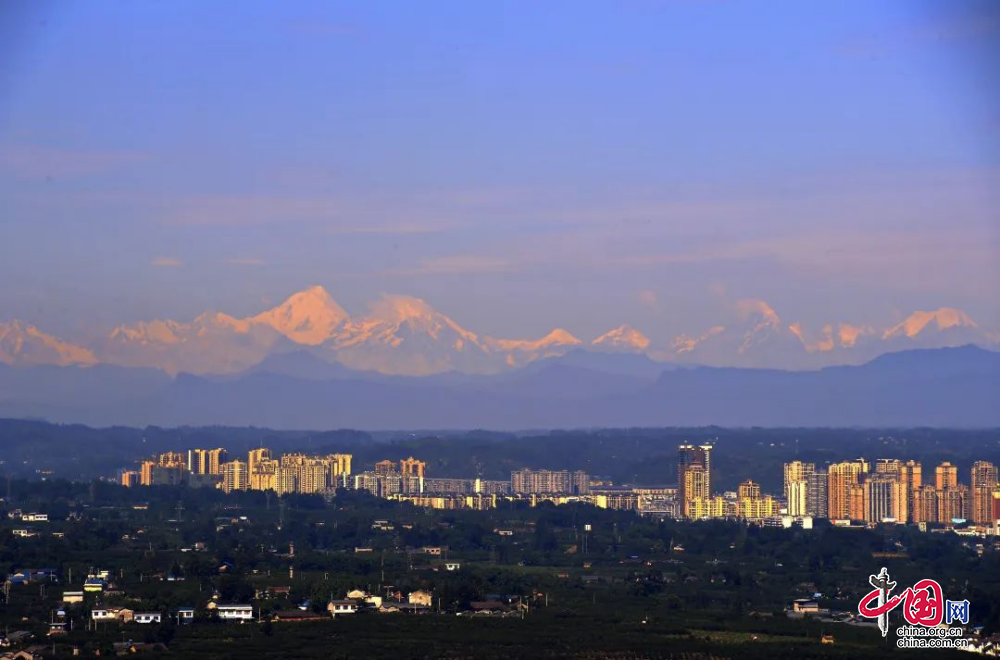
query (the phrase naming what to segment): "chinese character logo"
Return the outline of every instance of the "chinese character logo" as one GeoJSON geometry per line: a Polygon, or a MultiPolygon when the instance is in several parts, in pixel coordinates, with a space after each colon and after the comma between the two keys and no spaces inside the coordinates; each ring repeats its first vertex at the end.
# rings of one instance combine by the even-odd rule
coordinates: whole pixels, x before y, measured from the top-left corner
{"type": "Polygon", "coordinates": [[[895,588],[896,583],[890,581],[887,570],[884,566],[878,575],[871,575],[868,580],[875,589],[863,598],[859,604],[859,613],[865,617],[878,619],[878,625],[883,637],[887,636],[888,626],[888,612],[898,605],[903,596],[889,597],[890,592],[895,588]],[[871,609],[870,605],[877,599],[877,606],[871,609]]]}
{"type": "Polygon", "coordinates": [[[950,624],[954,622],[960,622],[963,624],[968,624],[969,616],[969,600],[957,601],[952,601],[948,600],[946,610],[946,623],[950,624]]]}
{"type": "Polygon", "coordinates": [[[891,597],[892,592],[896,586],[896,582],[891,581],[886,568],[883,566],[879,574],[869,576],[869,582],[875,588],[860,600],[858,610],[861,616],[878,619],[878,626],[884,638],[888,631],[888,614],[902,603],[904,618],[908,624],[929,627],[937,627],[944,619],[949,624],[955,622],[968,623],[969,615],[969,601],[945,601],[940,584],[930,579],[921,580],[901,593],[891,597]]]}

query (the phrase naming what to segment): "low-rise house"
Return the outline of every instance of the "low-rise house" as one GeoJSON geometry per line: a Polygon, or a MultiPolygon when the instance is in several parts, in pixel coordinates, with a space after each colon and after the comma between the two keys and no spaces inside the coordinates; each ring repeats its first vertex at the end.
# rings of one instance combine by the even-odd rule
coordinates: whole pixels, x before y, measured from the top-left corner
{"type": "Polygon", "coordinates": [[[20,538],[32,538],[37,536],[37,533],[29,529],[25,528],[20,528],[14,529],[12,531],[13,536],[20,538]]]}
{"type": "Polygon", "coordinates": [[[461,564],[458,562],[449,562],[444,564],[446,570],[451,571],[455,571],[461,569],[461,564]]]}
{"type": "Polygon", "coordinates": [[[172,615],[176,620],[178,624],[188,624],[193,623],[195,615],[195,608],[191,607],[179,607],[172,611],[172,615]]]}
{"type": "Polygon", "coordinates": [[[84,591],[63,591],[62,602],[68,604],[82,603],[84,599],[84,591]]]}
{"type": "Polygon", "coordinates": [[[99,607],[92,610],[91,615],[91,619],[95,621],[116,621],[120,623],[127,623],[132,621],[134,616],[133,610],[127,608],[99,607]]]}
{"type": "Polygon", "coordinates": [[[49,622],[49,627],[48,634],[49,636],[65,634],[70,626],[66,620],[57,620],[49,622]]]}
{"type": "Polygon", "coordinates": [[[133,621],[140,624],[157,624],[162,623],[162,612],[145,611],[134,613],[133,621]]]}
{"type": "Polygon", "coordinates": [[[327,610],[333,617],[346,614],[353,614],[358,611],[359,605],[356,600],[332,600],[328,603],[327,610]]]}
{"type": "Polygon", "coordinates": [[[48,522],[49,520],[48,514],[35,512],[37,513],[30,513],[22,515],[21,519],[26,522],[48,522]]]}
{"type": "Polygon", "coordinates": [[[290,586],[277,585],[267,586],[264,592],[266,597],[288,597],[292,591],[290,586]]]}
{"type": "Polygon", "coordinates": [[[89,578],[84,582],[83,589],[86,592],[102,592],[105,586],[105,582],[99,578],[89,578]]]}
{"type": "Polygon", "coordinates": [[[58,582],[58,572],[52,568],[43,568],[41,569],[25,569],[16,572],[8,576],[8,578],[12,584],[25,584],[39,582],[58,582]]]}
{"type": "Polygon", "coordinates": [[[212,610],[216,611],[220,619],[226,621],[233,621],[244,622],[253,620],[253,610],[252,605],[246,604],[218,604],[211,602],[208,607],[212,610]]]}
{"type": "Polygon", "coordinates": [[[359,600],[376,608],[382,607],[382,597],[373,595],[364,590],[355,589],[350,591],[346,594],[346,598],[352,600],[359,600]]]}
{"type": "Polygon", "coordinates": [[[433,594],[430,592],[422,590],[417,590],[408,594],[408,604],[415,604],[427,606],[432,606],[433,594]]]}
{"type": "Polygon", "coordinates": [[[797,599],[792,602],[792,611],[796,613],[809,614],[818,614],[820,609],[817,601],[810,599],[797,599]]]}
{"type": "Polygon", "coordinates": [[[493,600],[488,601],[474,601],[470,602],[470,609],[473,613],[483,615],[491,614],[494,615],[501,615],[507,613],[511,609],[499,601],[493,600]]]}

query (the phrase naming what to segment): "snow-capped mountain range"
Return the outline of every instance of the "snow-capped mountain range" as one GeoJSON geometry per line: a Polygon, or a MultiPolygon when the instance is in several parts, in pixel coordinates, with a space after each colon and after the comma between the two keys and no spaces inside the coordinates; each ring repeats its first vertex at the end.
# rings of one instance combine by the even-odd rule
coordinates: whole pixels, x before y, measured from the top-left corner
{"type": "Polygon", "coordinates": [[[536,340],[494,338],[467,330],[423,300],[390,294],[371,304],[367,315],[352,316],[320,285],[295,293],[277,307],[243,319],[217,312],[207,312],[188,322],[154,320],[119,326],[98,341],[84,346],[64,341],[17,320],[0,324],[0,363],[19,366],[51,365],[88,367],[99,364],[156,368],[170,373],[221,374],[245,372],[274,354],[306,350],[321,359],[353,370],[416,376],[453,371],[476,374],[497,373],[584,348],[593,352],[644,354],[657,361],[720,366],[787,368],[797,369],[837,364],[859,364],[884,353],[913,348],[936,348],[973,344],[990,348],[1000,345],[997,335],[986,332],[962,311],[950,308],[914,312],[900,323],[885,329],[845,323],[827,325],[811,334],[796,323],[786,324],[764,300],[744,300],[737,304],[738,321],[732,325],[712,327],[700,333],[656,340],[625,324],[585,343],[561,327],[536,340]]]}

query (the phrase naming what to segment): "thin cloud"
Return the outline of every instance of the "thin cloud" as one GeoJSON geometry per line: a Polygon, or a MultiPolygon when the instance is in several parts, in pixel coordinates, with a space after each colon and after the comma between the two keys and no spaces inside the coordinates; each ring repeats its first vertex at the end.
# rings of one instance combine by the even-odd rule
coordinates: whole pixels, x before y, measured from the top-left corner
{"type": "Polygon", "coordinates": [[[183,265],[182,261],[173,257],[160,256],[153,259],[150,263],[151,266],[156,267],[179,267],[183,265]]]}
{"type": "Polygon", "coordinates": [[[456,274],[497,272],[510,270],[512,266],[511,262],[499,258],[475,255],[452,255],[454,256],[441,257],[422,261],[419,269],[422,273],[433,274],[456,274]]]}
{"type": "Polygon", "coordinates": [[[130,152],[95,150],[73,150],[29,144],[7,144],[0,146],[0,170],[18,178],[33,179],[56,178],[74,178],[99,174],[139,160],[143,156],[130,152]]]}
{"type": "Polygon", "coordinates": [[[228,260],[228,263],[232,265],[251,266],[263,266],[266,262],[259,258],[255,258],[251,257],[249,258],[233,258],[228,260]]]}
{"type": "Polygon", "coordinates": [[[379,274],[394,276],[451,275],[497,273],[510,271],[515,267],[514,263],[506,259],[477,255],[451,255],[448,256],[421,260],[416,266],[384,271],[379,274]]]}
{"type": "Polygon", "coordinates": [[[444,231],[444,227],[428,225],[384,225],[380,226],[365,226],[343,227],[336,227],[329,230],[330,234],[351,235],[416,235],[438,233],[444,231]]]}

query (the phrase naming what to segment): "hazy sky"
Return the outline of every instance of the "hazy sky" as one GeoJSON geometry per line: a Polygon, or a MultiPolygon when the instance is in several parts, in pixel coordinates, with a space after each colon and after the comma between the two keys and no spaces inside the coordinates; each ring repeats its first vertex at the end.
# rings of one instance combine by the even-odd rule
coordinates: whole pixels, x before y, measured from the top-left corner
{"type": "Polygon", "coordinates": [[[634,0],[627,2],[55,2],[16,0],[0,4],[0,320],[20,318],[72,338],[144,317],[190,318],[207,309],[249,315],[311,284],[322,284],[353,314],[382,293],[419,295],[473,331],[510,336],[537,336],[558,324],[587,339],[624,322],[654,336],[693,332],[727,320],[738,298],[764,298],[784,319],[815,327],[829,321],[886,324],[915,309],[960,306],[982,324],[1000,328],[1000,16],[997,2],[720,2],[634,0]]]}

